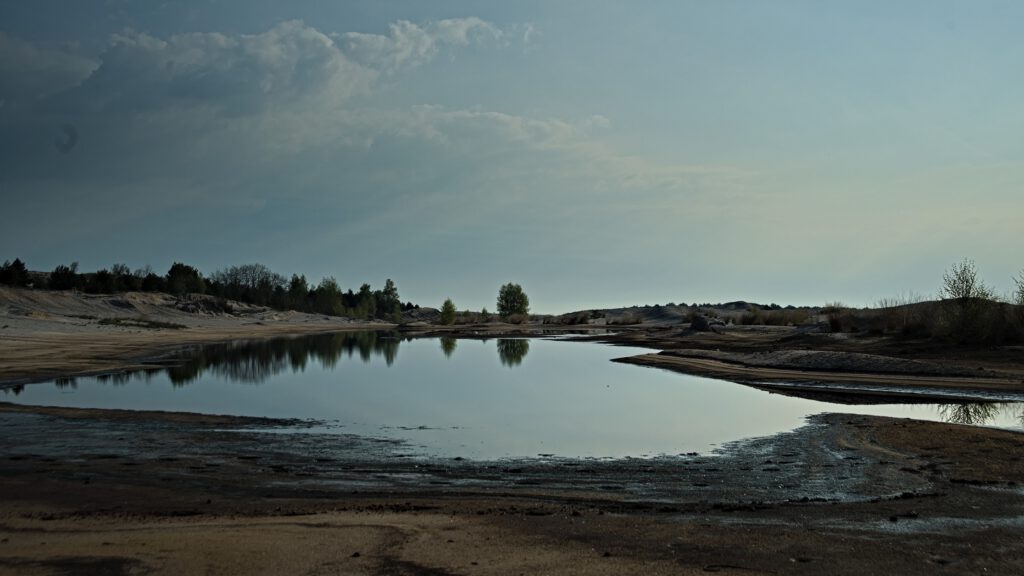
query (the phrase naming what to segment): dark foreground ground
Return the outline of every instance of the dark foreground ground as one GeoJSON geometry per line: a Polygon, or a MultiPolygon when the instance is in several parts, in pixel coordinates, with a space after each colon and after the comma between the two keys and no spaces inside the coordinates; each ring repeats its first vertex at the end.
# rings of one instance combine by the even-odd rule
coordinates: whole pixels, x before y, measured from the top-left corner
{"type": "Polygon", "coordinates": [[[718,455],[608,461],[548,459],[488,462],[412,459],[391,442],[344,436],[282,435],[271,430],[294,423],[178,414],[31,408],[0,404],[0,573],[9,574],[602,574],[777,573],[1024,574],[1024,436],[1001,430],[837,414],[822,416],[795,432],[733,445],[718,455]]]}

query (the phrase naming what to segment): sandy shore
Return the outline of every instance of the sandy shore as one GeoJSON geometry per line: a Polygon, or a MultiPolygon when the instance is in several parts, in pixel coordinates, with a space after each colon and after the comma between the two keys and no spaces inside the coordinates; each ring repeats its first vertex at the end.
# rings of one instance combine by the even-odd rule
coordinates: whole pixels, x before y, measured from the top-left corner
{"type": "MultiPolygon", "coordinates": [[[[289,426],[289,422],[175,413],[28,407],[0,403],[0,574],[624,574],[704,574],[1024,573],[1024,435],[1008,431],[907,420],[832,414],[818,417],[796,432],[742,442],[717,455],[615,460],[542,459],[486,462],[405,458],[387,441],[356,437],[264,433],[265,426],[289,426]]],[[[136,368],[176,348],[215,341],[367,328],[344,320],[242,307],[231,315],[180,310],[179,303],[151,295],[50,298],[46,293],[0,291],[0,383],[136,368]],[[184,328],[147,327],[143,320],[179,324],[184,328]],[[102,323],[104,318],[125,318],[139,322],[102,323]]],[[[631,359],[634,363],[749,381],[837,380],[848,384],[888,382],[981,390],[1019,391],[1020,355],[1012,350],[945,351],[908,343],[900,354],[883,354],[892,344],[774,330],[692,334],[678,327],[639,327],[597,339],[664,351],[631,359]],[[828,355],[770,354],[779,349],[829,351],[828,355]],[[893,362],[896,356],[925,365],[893,362]]],[[[533,327],[458,327],[449,332],[466,338],[482,331],[528,333],[533,327]]]]}
{"type": "Polygon", "coordinates": [[[659,352],[623,358],[617,361],[754,385],[758,388],[812,393],[821,389],[814,384],[827,384],[831,397],[848,396],[851,402],[862,396],[886,396],[891,398],[947,400],[964,391],[963,398],[987,394],[1012,398],[1024,395],[1024,351],[1018,346],[988,347],[955,347],[929,341],[901,340],[885,337],[852,337],[848,335],[804,331],[796,328],[728,326],[709,332],[694,332],[676,327],[642,327],[608,337],[594,336],[594,340],[652,348],[659,352]]]}
{"type": "Polygon", "coordinates": [[[194,303],[175,299],[163,294],[133,293],[118,295],[94,295],[22,290],[0,287],[0,384],[18,383],[142,368],[151,361],[182,347],[238,339],[254,339],[345,330],[379,329],[390,324],[355,322],[348,319],[292,312],[282,312],[235,303],[232,314],[195,310],[194,303]],[[177,327],[150,327],[160,323],[177,327]]]}
{"type": "Polygon", "coordinates": [[[914,399],[921,401],[929,399],[948,400],[958,392],[968,392],[962,397],[970,399],[970,394],[979,392],[1017,394],[1024,398],[1024,383],[1010,378],[995,378],[979,376],[941,376],[862,372],[843,372],[832,370],[807,370],[746,365],[697,356],[679,356],[668,354],[647,354],[617,359],[621,362],[659,368],[756,385],[760,388],[777,390],[812,391],[823,389],[805,384],[827,383],[831,392],[855,396],[864,395],[914,399]]]}

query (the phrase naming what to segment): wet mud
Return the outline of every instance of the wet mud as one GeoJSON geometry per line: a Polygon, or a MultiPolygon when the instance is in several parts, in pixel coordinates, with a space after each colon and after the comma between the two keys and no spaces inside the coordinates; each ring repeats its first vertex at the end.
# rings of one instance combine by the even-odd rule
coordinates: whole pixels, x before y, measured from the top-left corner
{"type": "MultiPolygon", "coordinates": [[[[287,519],[290,527],[328,514],[308,530],[353,529],[362,537],[398,522],[402,531],[444,537],[459,529],[485,547],[495,529],[526,557],[479,554],[478,565],[462,564],[465,552],[444,555],[403,538],[360,553],[360,563],[350,574],[482,573],[479,562],[495,562],[492,573],[529,566],[532,555],[554,553],[549,568],[573,566],[581,549],[615,570],[634,570],[643,565],[721,572],[766,571],[854,573],[846,568],[899,567],[904,573],[929,573],[938,567],[986,568],[989,573],[1020,573],[1024,548],[1020,534],[1024,508],[1024,435],[998,430],[907,420],[835,414],[818,416],[794,432],[730,444],[716,454],[610,460],[544,458],[490,461],[413,457],[401,442],[354,436],[279,432],[304,423],[253,419],[61,409],[0,405],[0,536],[8,554],[0,556],[0,573],[87,573],[105,566],[127,573],[168,570],[169,563],[147,557],[141,547],[110,559],[102,548],[86,554],[54,556],[53,530],[83,538],[94,530],[135,530],[142,523],[158,521],[177,537],[195,530],[230,531],[269,518],[287,519]],[[409,528],[427,520],[447,519],[443,526],[409,528]],[[899,557],[883,555],[897,546],[905,550],[899,557]],[[37,543],[48,534],[50,550],[37,543]]],[[[289,533],[278,526],[265,528],[284,537],[289,533]]],[[[582,573],[600,573],[600,563],[582,573]]]]}

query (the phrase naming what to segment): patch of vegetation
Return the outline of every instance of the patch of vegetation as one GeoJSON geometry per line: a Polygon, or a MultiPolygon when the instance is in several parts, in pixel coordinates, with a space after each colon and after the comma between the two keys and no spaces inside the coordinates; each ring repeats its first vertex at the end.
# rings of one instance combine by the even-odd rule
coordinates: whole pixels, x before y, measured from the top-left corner
{"type": "Polygon", "coordinates": [[[751,304],[746,312],[740,315],[738,323],[744,325],[792,326],[801,324],[808,320],[810,314],[807,309],[786,308],[764,309],[757,305],[751,304]]]}
{"type": "Polygon", "coordinates": [[[129,327],[153,329],[185,329],[185,325],[167,322],[157,321],[145,318],[125,318],[116,317],[112,318],[104,318],[99,320],[99,325],[106,325],[124,327],[129,327]]]}
{"type": "Polygon", "coordinates": [[[504,318],[507,323],[518,325],[529,322],[529,315],[525,314],[511,314],[504,318]]]}
{"type": "Polygon", "coordinates": [[[981,279],[973,261],[965,259],[951,266],[943,276],[938,299],[932,300],[913,294],[880,300],[875,308],[853,309],[838,303],[828,304],[820,310],[828,319],[830,329],[834,332],[861,333],[909,338],[932,339],[966,346],[995,345],[1024,342],[1024,273],[1015,279],[1016,291],[1003,298],[981,279]]]}
{"type": "Polygon", "coordinates": [[[627,314],[617,318],[609,319],[607,322],[608,325],[637,325],[642,323],[642,319],[639,315],[627,314]]]}

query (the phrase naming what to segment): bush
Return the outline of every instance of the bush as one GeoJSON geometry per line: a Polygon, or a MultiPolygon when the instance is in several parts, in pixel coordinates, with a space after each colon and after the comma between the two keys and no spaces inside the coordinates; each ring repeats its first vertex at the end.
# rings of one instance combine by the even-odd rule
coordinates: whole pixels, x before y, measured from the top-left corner
{"type": "Polygon", "coordinates": [[[765,325],[765,317],[761,310],[758,306],[751,305],[748,310],[741,315],[738,322],[743,325],[765,325]]]}
{"type": "Polygon", "coordinates": [[[506,322],[517,325],[525,323],[529,320],[529,316],[526,314],[512,314],[504,318],[506,322]]]}
{"type": "Polygon", "coordinates": [[[828,303],[821,309],[821,313],[827,317],[829,326],[831,332],[844,332],[844,326],[852,327],[852,322],[850,322],[850,314],[842,303],[837,301],[837,302],[828,303]]]}

